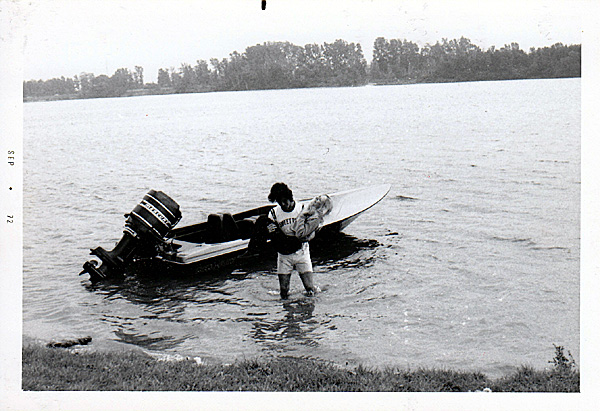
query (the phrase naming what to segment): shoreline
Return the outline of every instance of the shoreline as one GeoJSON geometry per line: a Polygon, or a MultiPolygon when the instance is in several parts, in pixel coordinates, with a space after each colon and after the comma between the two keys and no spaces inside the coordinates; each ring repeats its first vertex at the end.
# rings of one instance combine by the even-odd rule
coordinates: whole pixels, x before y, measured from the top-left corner
{"type": "Polygon", "coordinates": [[[281,88],[263,88],[251,89],[229,90],[204,90],[196,91],[178,92],[174,89],[147,89],[131,90],[123,94],[107,96],[80,96],[76,94],[47,96],[31,96],[23,97],[23,103],[74,100],[88,100],[93,99],[116,98],[169,95],[186,94],[199,94],[244,91],[292,90],[297,90],[321,88],[339,88],[350,87],[354,88],[365,87],[390,86],[400,86],[426,84],[441,84],[464,83],[483,82],[498,81],[531,80],[566,79],[579,78],[582,76],[573,76],[569,77],[547,77],[525,78],[489,79],[456,80],[448,79],[444,79],[424,81],[392,81],[380,80],[371,82],[366,84],[351,86],[321,86],[281,88]]]}
{"type": "Polygon", "coordinates": [[[73,345],[67,348],[49,348],[40,341],[24,336],[22,348],[22,391],[216,391],[289,392],[517,392],[580,392],[580,374],[575,362],[565,356],[563,347],[555,346],[556,354],[552,369],[538,370],[522,365],[513,373],[497,378],[490,378],[483,373],[448,369],[404,369],[391,366],[381,369],[359,365],[355,367],[344,367],[327,361],[286,356],[250,358],[228,364],[206,364],[201,359],[173,355],[166,357],[149,354],[141,349],[128,347],[117,351],[111,351],[90,345],[73,345]]]}

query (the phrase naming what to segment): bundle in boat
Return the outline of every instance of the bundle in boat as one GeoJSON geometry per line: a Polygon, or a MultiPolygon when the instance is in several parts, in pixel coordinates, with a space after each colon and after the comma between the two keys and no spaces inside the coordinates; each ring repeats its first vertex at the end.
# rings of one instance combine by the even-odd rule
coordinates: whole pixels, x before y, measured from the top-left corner
{"type": "Polygon", "coordinates": [[[130,214],[125,214],[126,221],[122,237],[113,250],[107,251],[101,247],[91,249],[91,254],[99,258],[100,262],[93,260],[87,261],[83,266],[83,270],[80,274],[88,273],[92,282],[108,279],[124,278],[127,265],[138,255],[155,254],[157,247],[165,242],[165,237],[170,231],[181,219],[181,213],[178,204],[167,195],[160,191],[150,190],[130,214]]]}

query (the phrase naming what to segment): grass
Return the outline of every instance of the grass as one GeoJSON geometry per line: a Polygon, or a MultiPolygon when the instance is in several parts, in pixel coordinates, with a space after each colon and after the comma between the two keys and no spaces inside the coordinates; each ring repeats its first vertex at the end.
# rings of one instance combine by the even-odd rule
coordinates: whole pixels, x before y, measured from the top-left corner
{"type": "Polygon", "coordinates": [[[573,360],[565,356],[563,347],[557,347],[552,369],[541,371],[534,370],[529,367],[522,367],[513,374],[496,380],[491,380],[481,373],[431,369],[405,370],[390,368],[382,370],[359,366],[352,369],[341,368],[328,362],[290,357],[245,360],[229,365],[198,365],[194,360],[170,361],[160,361],[139,352],[85,352],[33,345],[23,346],[22,387],[25,391],[229,391],[340,392],[450,392],[489,391],[498,392],[579,392],[580,382],[579,372],[573,360]]]}

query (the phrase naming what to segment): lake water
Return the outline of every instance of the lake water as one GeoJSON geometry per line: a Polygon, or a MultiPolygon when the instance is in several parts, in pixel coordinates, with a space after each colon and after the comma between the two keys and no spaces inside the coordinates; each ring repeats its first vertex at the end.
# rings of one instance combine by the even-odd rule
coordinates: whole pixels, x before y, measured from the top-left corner
{"type": "Polygon", "coordinates": [[[540,80],[212,93],[30,103],[24,105],[24,213],[23,334],[44,340],[74,335],[92,335],[94,345],[117,349],[136,346],[156,354],[199,356],[204,362],[232,362],[237,359],[284,355],[325,359],[344,365],[450,368],[481,371],[496,377],[524,364],[543,369],[554,356],[553,344],[565,346],[579,362],[580,176],[580,79],[540,80]],[[196,278],[142,280],[131,278],[121,284],[91,286],[87,276],[77,276],[92,247],[111,249],[121,236],[124,218],[150,189],[162,190],[178,202],[184,215],[180,226],[203,221],[210,212],[234,212],[264,204],[272,182],[287,181],[297,198],[383,183],[393,185],[388,197],[349,226],[333,245],[313,245],[316,281],[323,291],[314,298],[304,297],[298,275],[293,275],[290,301],[280,301],[274,260],[255,265],[233,267],[196,278]]]}

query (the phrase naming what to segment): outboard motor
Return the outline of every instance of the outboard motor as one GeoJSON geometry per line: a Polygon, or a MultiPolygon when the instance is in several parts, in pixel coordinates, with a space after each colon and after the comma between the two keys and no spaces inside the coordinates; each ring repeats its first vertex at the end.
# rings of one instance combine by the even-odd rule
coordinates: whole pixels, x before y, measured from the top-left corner
{"type": "Polygon", "coordinates": [[[91,254],[97,256],[101,261],[100,266],[96,260],[87,261],[83,266],[83,271],[79,274],[89,273],[91,282],[107,279],[123,278],[127,264],[132,261],[134,257],[144,250],[152,249],[156,252],[156,246],[164,242],[164,238],[168,233],[181,219],[181,213],[177,203],[161,191],[150,190],[130,214],[125,214],[126,220],[122,238],[117,244],[112,251],[106,251],[101,246],[91,250],[91,254]]]}

